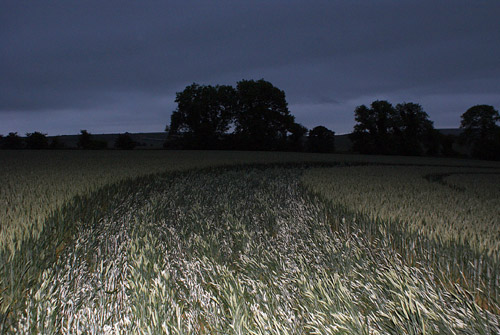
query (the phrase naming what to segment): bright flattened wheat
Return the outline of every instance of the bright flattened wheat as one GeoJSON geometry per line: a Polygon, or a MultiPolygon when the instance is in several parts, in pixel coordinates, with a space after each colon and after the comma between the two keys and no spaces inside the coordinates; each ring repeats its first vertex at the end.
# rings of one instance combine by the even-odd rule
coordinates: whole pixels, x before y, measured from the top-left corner
{"type": "MultiPolygon", "coordinates": [[[[342,218],[332,218],[327,203],[318,200],[299,185],[300,170],[278,168],[262,170],[242,168],[168,175],[133,186],[135,192],[115,202],[116,209],[103,216],[97,225],[83,223],[73,244],[66,249],[57,264],[47,270],[35,292],[29,299],[29,306],[21,321],[13,328],[72,333],[80,333],[265,334],[341,333],[356,334],[450,333],[467,334],[476,331],[499,331],[499,318],[482,309],[463,292],[457,291],[452,294],[431,279],[433,269],[408,266],[385,240],[369,239],[353,224],[350,228],[340,225],[342,218]],[[74,261],[88,256],[85,246],[93,245],[90,259],[83,261],[74,261]]],[[[127,194],[116,188],[116,194],[127,194]]]]}

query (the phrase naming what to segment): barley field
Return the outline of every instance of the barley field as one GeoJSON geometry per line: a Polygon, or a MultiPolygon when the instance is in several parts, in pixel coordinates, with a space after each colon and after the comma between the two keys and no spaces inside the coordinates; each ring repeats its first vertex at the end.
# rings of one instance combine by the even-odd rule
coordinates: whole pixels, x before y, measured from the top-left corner
{"type": "Polygon", "coordinates": [[[341,155],[231,152],[92,152],[70,151],[52,152],[0,152],[0,201],[2,205],[0,233],[0,325],[2,334],[426,334],[498,334],[500,330],[499,295],[500,164],[462,160],[341,155]]]}

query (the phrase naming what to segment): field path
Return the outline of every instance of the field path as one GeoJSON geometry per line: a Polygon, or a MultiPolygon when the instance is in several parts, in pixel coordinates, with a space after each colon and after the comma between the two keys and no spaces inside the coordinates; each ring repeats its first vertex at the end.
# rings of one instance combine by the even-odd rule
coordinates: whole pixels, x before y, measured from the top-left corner
{"type": "Polygon", "coordinates": [[[266,167],[235,167],[171,173],[132,180],[99,190],[108,200],[76,225],[75,235],[62,250],[53,264],[44,270],[39,281],[29,289],[26,310],[10,329],[13,333],[116,334],[138,333],[215,334],[345,333],[350,334],[399,334],[422,329],[469,334],[482,327],[492,330],[499,330],[499,320],[473,303],[463,305],[467,296],[449,292],[432,282],[433,272],[407,266],[388,244],[379,240],[369,241],[350,218],[332,210],[328,203],[306,191],[300,182],[303,170],[299,168],[266,167]]]}

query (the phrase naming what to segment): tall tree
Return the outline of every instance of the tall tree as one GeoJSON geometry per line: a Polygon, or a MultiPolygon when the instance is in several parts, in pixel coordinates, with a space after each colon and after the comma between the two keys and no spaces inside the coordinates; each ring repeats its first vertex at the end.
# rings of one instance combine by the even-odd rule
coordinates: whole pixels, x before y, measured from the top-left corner
{"type": "Polygon", "coordinates": [[[309,151],[313,152],[330,153],[335,151],[335,133],[323,126],[318,126],[314,128],[309,132],[308,141],[308,145],[309,151]]]}
{"type": "Polygon", "coordinates": [[[468,109],[461,117],[461,125],[460,127],[463,131],[461,135],[462,141],[470,145],[472,149],[472,155],[477,158],[486,159],[500,159],[500,128],[497,124],[500,120],[499,112],[489,105],[477,105],[468,109]]]}
{"type": "Polygon", "coordinates": [[[394,139],[397,153],[404,155],[414,155],[433,154],[437,153],[439,146],[439,136],[434,128],[433,123],[429,118],[428,114],[424,111],[421,105],[413,103],[396,104],[395,126],[394,131],[396,135],[394,139]]]}
{"type": "Polygon", "coordinates": [[[355,110],[355,120],[357,123],[354,128],[354,130],[350,137],[353,142],[353,149],[361,153],[376,154],[389,154],[394,152],[394,143],[393,138],[395,127],[395,110],[389,102],[376,100],[372,103],[370,109],[364,105],[358,106],[355,110]]]}
{"type": "Polygon", "coordinates": [[[294,118],[289,111],[284,92],[263,79],[262,79],[257,81],[251,80],[243,80],[237,83],[237,106],[235,134],[241,146],[246,149],[259,150],[274,150],[282,148],[286,141],[287,133],[291,130],[294,125],[294,118]]]}
{"type": "Polygon", "coordinates": [[[169,129],[169,139],[177,137],[181,137],[184,147],[205,149],[217,147],[222,138],[228,131],[234,117],[235,98],[236,94],[234,88],[225,85],[219,86],[202,86],[195,83],[186,87],[183,91],[176,94],[176,102],[178,106],[171,116],[171,123],[169,129]]]}

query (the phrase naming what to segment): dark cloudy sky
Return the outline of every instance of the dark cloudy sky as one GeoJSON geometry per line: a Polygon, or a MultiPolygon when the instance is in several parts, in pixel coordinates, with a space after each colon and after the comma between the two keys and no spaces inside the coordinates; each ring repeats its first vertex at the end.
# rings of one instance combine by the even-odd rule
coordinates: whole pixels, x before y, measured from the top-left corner
{"type": "Polygon", "coordinates": [[[0,0],[0,133],[42,131],[50,135],[78,133],[81,128],[94,133],[163,131],[175,106],[175,93],[191,83],[235,85],[241,79],[265,79],[286,92],[289,108],[297,121],[310,128],[322,124],[340,134],[351,131],[354,124],[353,109],[381,98],[393,102],[419,102],[438,128],[458,127],[461,113],[475,104],[489,104],[500,110],[500,0],[403,1],[334,1],[236,1],[42,1],[0,0]]]}

